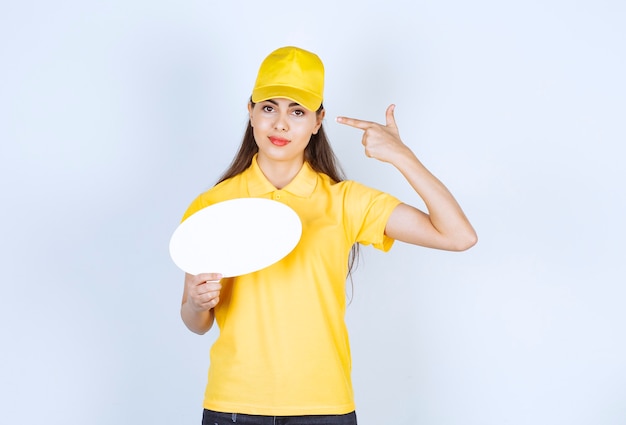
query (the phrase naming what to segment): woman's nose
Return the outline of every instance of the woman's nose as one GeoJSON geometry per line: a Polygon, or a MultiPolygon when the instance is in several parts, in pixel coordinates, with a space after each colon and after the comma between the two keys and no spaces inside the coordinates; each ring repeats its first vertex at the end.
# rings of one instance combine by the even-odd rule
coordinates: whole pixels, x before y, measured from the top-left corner
{"type": "Polygon", "coordinates": [[[282,114],[278,114],[277,118],[275,122],[275,129],[279,131],[287,131],[288,129],[288,124],[286,115],[282,114]]]}

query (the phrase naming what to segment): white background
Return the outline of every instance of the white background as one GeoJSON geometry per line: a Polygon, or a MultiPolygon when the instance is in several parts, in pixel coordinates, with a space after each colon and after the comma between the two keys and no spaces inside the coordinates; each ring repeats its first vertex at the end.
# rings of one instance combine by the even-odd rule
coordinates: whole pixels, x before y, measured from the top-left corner
{"type": "Polygon", "coordinates": [[[619,0],[433,1],[382,1],[248,2],[118,0],[109,2],[39,1],[3,2],[0,15],[0,189],[2,194],[0,422],[7,424],[199,424],[209,349],[216,333],[200,337],[186,331],[178,315],[183,275],[170,261],[166,245],[188,202],[212,185],[233,157],[246,125],[246,104],[260,61],[276,47],[292,44],[317,52],[326,64],[326,128],[348,176],[419,206],[420,202],[394,168],[363,156],[359,131],[334,123],[337,114],[381,121],[388,103],[397,103],[396,118],[404,140],[457,197],[479,233],[479,244],[464,254],[435,251],[397,243],[388,255],[364,248],[347,317],[351,333],[359,424],[496,425],[551,424],[623,424],[626,420],[625,170],[623,157],[626,138],[626,6],[619,0]]]}

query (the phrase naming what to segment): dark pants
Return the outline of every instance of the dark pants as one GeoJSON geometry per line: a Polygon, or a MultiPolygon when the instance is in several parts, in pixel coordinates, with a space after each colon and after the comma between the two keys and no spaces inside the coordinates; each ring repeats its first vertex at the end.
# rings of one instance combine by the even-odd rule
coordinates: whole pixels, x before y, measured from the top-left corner
{"type": "Polygon", "coordinates": [[[248,425],[357,425],[357,420],[355,412],[342,415],[317,415],[295,416],[267,416],[249,415],[234,413],[227,413],[217,412],[205,409],[203,413],[202,425],[231,425],[235,424],[248,425]]]}

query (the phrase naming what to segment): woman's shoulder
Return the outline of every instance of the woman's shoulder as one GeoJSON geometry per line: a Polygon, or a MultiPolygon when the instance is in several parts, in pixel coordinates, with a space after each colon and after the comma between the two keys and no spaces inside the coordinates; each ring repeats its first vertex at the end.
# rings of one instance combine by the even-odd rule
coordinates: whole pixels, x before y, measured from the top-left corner
{"type": "Polygon", "coordinates": [[[212,187],[199,194],[196,197],[189,206],[185,214],[185,218],[201,209],[220,202],[236,198],[241,197],[241,174],[235,176],[217,183],[212,187]]]}
{"type": "Polygon", "coordinates": [[[321,174],[323,182],[330,187],[337,191],[366,191],[375,190],[355,180],[348,179],[339,181],[337,182],[333,180],[325,174],[321,174]]]}
{"type": "Polygon", "coordinates": [[[344,180],[336,181],[326,174],[321,172],[317,172],[318,178],[322,186],[329,190],[336,191],[345,191],[356,182],[350,180],[344,180]]]}
{"type": "Polygon", "coordinates": [[[342,199],[344,203],[358,205],[366,204],[377,198],[384,197],[391,197],[386,192],[373,188],[355,180],[349,179],[336,182],[324,174],[320,174],[320,189],[329,196],[335,199],[342,199]]]}
{"type": "Polygon", "coordinates": [[[219,182],[201,194],[199,195],[208,201],[217,202],[230,199],[237,197],[241,197],[242,186],[245,187],[245,182],[242,178],[242,173],[239,174],[219,182]]]}
{"type": "Polygon", "coordinates": [[[341,198],[345,204],[353,206],[356,208],[363,208],[374,203],[385,203],[396,204],[400,202],[396,197],[385,191],[367,185],[355,180],[345,180],[338,182],[334,182],[327,180],[331,182],[330,190],[333,194],[333,198],[341,198]]]}

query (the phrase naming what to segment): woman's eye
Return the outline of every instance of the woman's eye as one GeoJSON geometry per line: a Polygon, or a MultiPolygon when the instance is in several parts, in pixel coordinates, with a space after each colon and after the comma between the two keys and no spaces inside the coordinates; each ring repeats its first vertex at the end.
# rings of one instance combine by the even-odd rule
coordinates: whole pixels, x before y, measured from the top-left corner
{"type": "Polygon", "coordinates": [[[294,110],[294,115],[298,116],[302,116],[306,113],[302,110],[294,110]]]}
{"type": "Polygon", "coordinates": [[[269,105],[264,105],[266,106],[263,106],[262,110],[265,112],[271,112],[273,111],[273,107],[269,105]]]}

